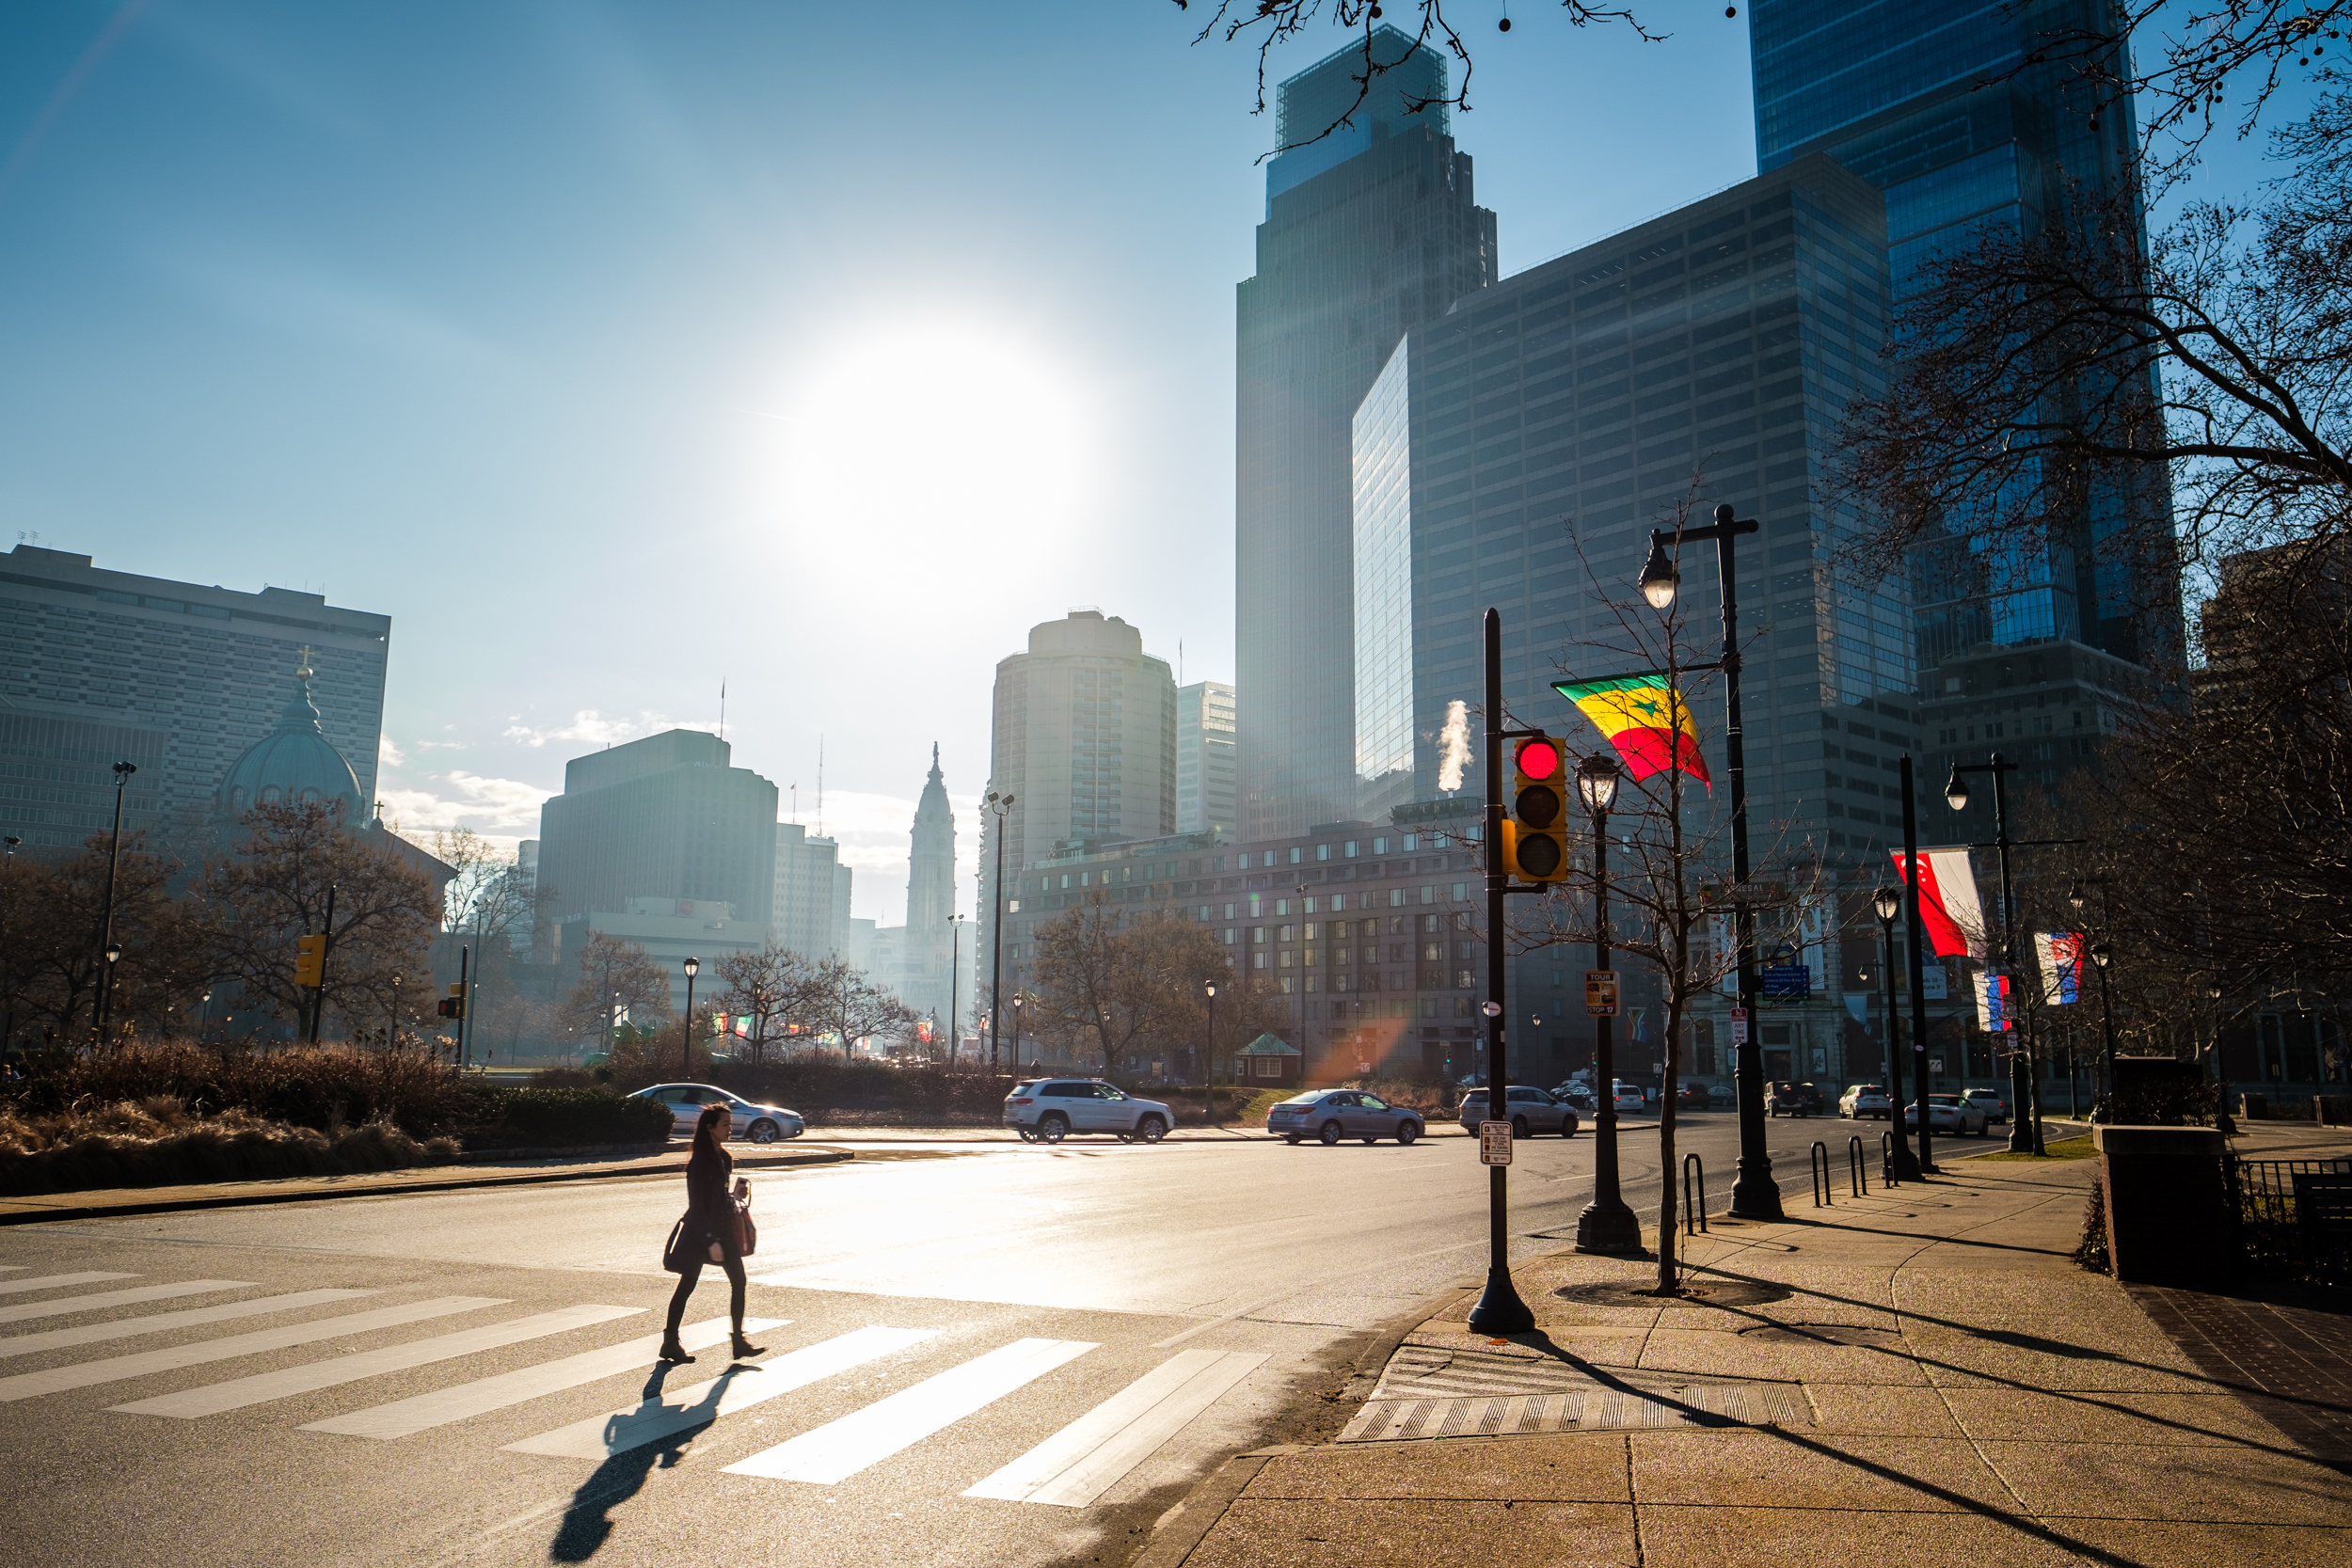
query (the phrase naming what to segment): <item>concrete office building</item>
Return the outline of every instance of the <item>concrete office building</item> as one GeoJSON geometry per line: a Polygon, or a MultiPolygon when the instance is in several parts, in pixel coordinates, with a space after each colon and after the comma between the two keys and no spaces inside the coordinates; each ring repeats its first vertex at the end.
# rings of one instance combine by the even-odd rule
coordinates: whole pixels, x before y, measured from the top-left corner
{"type": "Polygon", "coordinates": [[[329,606],[323,595],[269,586],[255,594],[97,568],[89,556],[20,544],[0,559],[0,823],[32,853],[62,857],[112,823],[114,761],[138,765],[125,805],[125,824],[163,835],[188,857],[199,853],[221,777],[232,760],[278,728],[290,677],[307,659],[323,736],[352,767],[362,809],[349,826],[364,827],[374,799],[390,621],[388,616],[329,606]]]}
{"type": "Polygon", "coordinates": [[[839,952],[850,889],[851,869],[840,864],[837,840],[809,833],[802,823],[777,823],[775,874],[771,924],[778,943],[808,958],[821,958],[839,952]]]}
{"type": "Polygon", "coordinates": [[[1175,831],[1176,686],[1168,661],[1143,652],[1139,629],[1090,609],[1032,627],[1027,648],[1000,661],[994,685],[990,790],[1015,798],[1013,809],[1001,820],[984,809],[980,847],[982,962],[990,961],[999,833],[1003,832],[1006,874],[1069,843],[1156,838],[1175,831]]]}
{"type": "Polygon", "coordinates": [[[1220,832],[1230,838],[1236,832],[1235,692],[1232,686],[1216,682],[1201,682],[1180,688],[1177,694],[1175,829],[1180,833],[1220,832]]]}
{"type": "Polygon", "coordinates": [[[1410,102],[1446,96],[1444,58],[1386,25],[1374,32],[1371,47],[1396,67],[1373,80],[1371,96],[1338,131],[1311,141],[1348,112],[1358,94],[1362,48],[1353,44],[1279,85],[1277,132],[1283,145],[1305,142],[1266,164],[1266,217],[1256,232],[1256,274],[1239,286],[1237,307],[1236,686],[1251,695],[1236,715],[1240,834],[1267,840],[1359,815],[1354,796],[1354,592],[1351,571],[1351,418],[1403,335],[1496,278],[1495,215],[1473,201],[1471,158],[1455,150],[1443,103],[1410,114],[1410,102]]]}
{"type": "Polygon", "coordinates": [[[748,769],[731,767],[731,747],[714,735],[676,729],[569,761],[564,792],[542,805],[540,885],[548,891],[548,912],[560,918],[629,910],[633,900],[667,901],[675,905],[725,904],[730,926],[770,927],[775,892],[776,785],[748,769]]]}
{"type": "MultiPolygon", "coordinates": [[[[760,951],[770,938],[766,922],[742,919],[725,901],[632,896],[620,909],[573,914],[561,921],[558,949],[568,956],[574,973],[587,936],[593,933],[641,945],[668,976],[672,1020],[682,1018],[688,995],[683,959],[694,956],[702,964],[693,988],[696,1011],[700,1015],[726,988],[718,974],[718,961],[733,953],[760,951]]],[[[678,1038],[674,1022],[668,1038],[674,1049],[678,1038]]]]}

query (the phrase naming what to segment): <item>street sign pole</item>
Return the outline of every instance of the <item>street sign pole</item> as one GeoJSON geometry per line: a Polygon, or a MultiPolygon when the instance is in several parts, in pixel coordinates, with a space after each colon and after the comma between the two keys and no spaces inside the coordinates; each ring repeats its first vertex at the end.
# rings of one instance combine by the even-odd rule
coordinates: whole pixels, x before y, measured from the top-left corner
{"type": "MultiPolygon", "coordinates": [[[[1502,853],[1502,731],[1504,727],[1500,613],[1490,606],[1484,615],[1486,730],[1484,841],[1487,906],[1487,999],[1484,1006],[1487,1027],[1487,1122],[1501,1122],[1505,1140],[1509,1135],[1504,1015],[1506,982],[1506,878],[1502,853]]],[[[1534,1327],[1533,1314],[1517,1293],[1509,1273],[1507,1164],[1489,1163],[1489,1263],[1484,1293],[1467,1319],[1471,1331],[1496,1337],[1526,1332],[1534,1327]]],[[[1482,1127],[1482,1161],[1491,1134],[1482,1127]]]]}

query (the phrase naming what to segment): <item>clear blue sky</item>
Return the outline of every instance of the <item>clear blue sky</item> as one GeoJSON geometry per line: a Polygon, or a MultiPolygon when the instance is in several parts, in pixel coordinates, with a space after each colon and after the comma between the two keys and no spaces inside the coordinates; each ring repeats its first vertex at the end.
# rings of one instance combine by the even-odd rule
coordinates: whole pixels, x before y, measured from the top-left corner
{"type": "MultiPolygon", "coordinates": [[[[240,587],[295,586],[393,617],[384,785],[401,823],[528,837],[569,755],[672,723],[715,724],[723,679],[736,760],[789,787],[813,824],[819,734],[826,752],[826,824],[861,869],[857,913],[899,919],[909,818],[935,739],[957,803],[967,908],[994,664],[1037,622],[1086,604],[1129,619],[1191,679],[1232,674],[1232,286],[1249,273],[1273,117],[1252,117],[1254,51],[1193,41],[1186,14],[1162,0],[1005,5],[429,0],[367,7],[272,0],[45,0],[0,8],[0,548],[25,533],[115,568],[240,587]]],[[[1669,42],[1569,28],[1550,7],[1455,8],[1479,52],[1470,113],[1455,119],[1512,272],[1754,173],[1745,21],[1682,0],[1645,9],[1669,42]]],[[[1321,33],[1282,63],[1294,71],[1342,41],[1321,33]]]]}

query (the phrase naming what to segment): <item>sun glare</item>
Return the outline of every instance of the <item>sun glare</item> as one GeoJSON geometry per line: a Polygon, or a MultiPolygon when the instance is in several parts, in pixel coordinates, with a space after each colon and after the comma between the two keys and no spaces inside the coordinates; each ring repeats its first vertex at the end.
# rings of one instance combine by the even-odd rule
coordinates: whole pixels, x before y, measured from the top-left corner
{"type": "Polygon", "coordinates": [[[942,578],[927,586],[948,586],[993,551],[995,563],[1012,564],[1028,546],[1051,542],[1073,529],[1085,447],[1079,405],[1069,378],[1025,343],[968,326],[932,325],[857,340],[796,374],[778,431],[784,521],[792,552],[804,562],[824,561],[855,572],[942,578]]]}

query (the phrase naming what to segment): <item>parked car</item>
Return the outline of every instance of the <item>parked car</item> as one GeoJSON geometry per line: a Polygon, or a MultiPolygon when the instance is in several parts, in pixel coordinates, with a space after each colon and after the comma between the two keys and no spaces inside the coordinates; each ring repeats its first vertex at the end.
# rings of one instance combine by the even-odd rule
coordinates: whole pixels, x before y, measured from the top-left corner
{"type": "MultiPolygon", "coordinates": [[[[1931,1094],[1929,1098],[1931,1132],[1938,1136],[1988,1135],[1988,1122],[1982,1109],[1964,1103],[1961,1096],[1949,1094],[1931,1094]]],[[[1905,1109],[1906,1128],[1915,1129],[1918,1126],[1918,1105],[1915,1101],[1905,1109]]]]}
{"type": "Polygon", "coordinates": [[[1351,1090],[1307,1091],[1273,1105],[1268,1114],[1267,1131],[1295,1145],[1311,1133],[1327,1148],[1352,1136],[1370,1146],[1383,1137],[1393,1137],[1401,1145],[1411,1145],[1424,1131],[1422,1116],[1409,1108],[1390,1104],[1372,1093],[1351,1090]]]}
{"type": "Polygon", "coordinates": [[[1824,1113],[1827,1107],[1825,1097],[1814,1084],[1779,1081],[1772,1083],[1766,1101],[1768,1116],[1808,1117],[1824,1113]]]}
{"type": "Polygon", "coordinates": [[[1640,1113],[1646,1109],[1648,1101],[1641,1085],[1618,1081],[1613,1085],[1613,1107],[1618,1114],[1640,1113]]]}
{"type": "Polygon", "coordinates": [[[798,1113],[778,1106],[756,1104],[711,1085],[670,1084],[650,1086],[627,1098],[659,1101],[673,1111],[673,1134],[691,1132],[705,1105],[714,1103],[728,1104],[732,1113],[732,1135],[759,1145],[803,1135],[805,1122],[798,1113]]]}
{"type": "Polygon", "coordinates": [[[1123,1140],[1157,1144],[1174,1125],[1174,1115],[1167,1104],[1133,1097],[1104,1080],[1034,1080],[1015,1083],[1004,1102],[1004,1121],[1025,1141],[1057,1143],[1072,1133],[1111,1133],[1123,1140]]]}
{"type": "MultiPolygon", "coordinates": [[[[1554,1131],[1564,1137],[1574,1137],[1581,1123],[1574,1107],[1537,1086],[1510,1085],[1505,1092],[1505,1105],[1515,1139],[1554,1131]]],[[[1461,1127],[1472,1132],[1490,1117],[1487,1092],[1481,1090],[1464,1095],[1458,1115],[1461,1127]]]]}
{"type": "Polygon", "coordinates": [[[1708,1085],[1693,1084],[1678,1085],[1676,1097],[1677,1110],[1711,1110],[1717,1105],[1715,1090],[1708,1085]]]}
{"type": "Polygon", "coordinates": [[[1883,1085],[1859,1085],[1849,1088],[1839,1101],[1839,1117],[1844,1119],[1890,1118],[1892,1112],[1892,1101],[1883,1085]]]}
{"type": "Polygon", "coordinates": [[[1994,1090],[1983,1088],[1963,1090],[1961,1098],[1963,1102],[1983,1112],[1989,1124],[2006,1125],[2010,1119],[2009,1110],[2003,1098],[1994,1090]]]}

